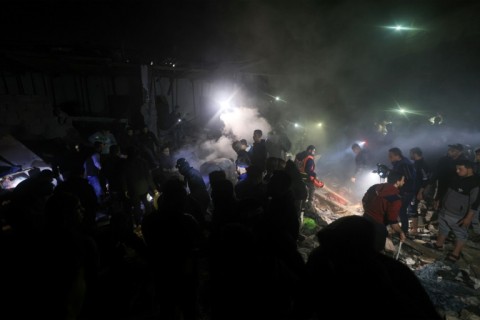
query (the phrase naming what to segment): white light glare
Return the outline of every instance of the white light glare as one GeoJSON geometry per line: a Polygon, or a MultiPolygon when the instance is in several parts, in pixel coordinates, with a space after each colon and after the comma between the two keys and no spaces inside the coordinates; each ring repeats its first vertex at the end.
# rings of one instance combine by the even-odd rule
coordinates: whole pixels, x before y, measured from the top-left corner
{"type": "Polygon", "coordinates": [[[323,122],[322,124],[321,122],[317,124],[317,127],[322,127],[323,126],[323,122]]]}
{"type": "Polygon", "coordinates": [[[400,25],[396,25],[394,26],[387,26],[382,28],[384,28],[391,29],[398,32],[405,31],[420,31],[424,29],[413,27],[408,27],[400,25]]]}
{"type": "Polygon", "coordinates": [[[294,123],[294,127],[297,128],[299,127],[299,124],[298,123],[294,123]]]}
{"type": "Polygon", "coordinates": [[[224,100],[219,102],[221,109],[228,109],[230,105],[230,101],[228,100],[224,100]]]}
{"type": "Polygon", "coordinates": [[[280,97],[276,96],[275,99],[277,101],[281,100],[280,99],[280,97]]]}

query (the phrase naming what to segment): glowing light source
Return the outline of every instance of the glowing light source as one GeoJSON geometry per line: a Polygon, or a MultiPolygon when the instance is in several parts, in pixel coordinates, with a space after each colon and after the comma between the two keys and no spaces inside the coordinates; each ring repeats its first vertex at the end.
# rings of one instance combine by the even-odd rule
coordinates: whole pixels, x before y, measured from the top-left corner
{"type": "Polygon", "coordinates": [[[322,127],[323,125],[323,123],[319,122],[318,124],[317,122],[317,127],[322,127]]]}
{"type": "Polygon", "coordinates": [[[230,100],[222,100],[224,101],[220,101],[219,104],[222,110],[223,109],[228,109],[230,106],[230,100]]]}
{"type": "Polygon", "coordinates": [[[277,101],[281,100],[280,99],[280,97],[276,96],[275,99],[277,101]]]}
{"type": "Polygon", "coordinates": [[[301,126],[297,123],[294,123],[294,127],[297,128],[301,126]]]}
{"type": "Polygon", "coordinates": [[[393,30],[397,32],[408,31],[419,31],[423,30],[422,28],[410,27],[404,26],[400,24],[397,24],[393,26],[386,26],[382,28],[384,28],[393,30]]]}

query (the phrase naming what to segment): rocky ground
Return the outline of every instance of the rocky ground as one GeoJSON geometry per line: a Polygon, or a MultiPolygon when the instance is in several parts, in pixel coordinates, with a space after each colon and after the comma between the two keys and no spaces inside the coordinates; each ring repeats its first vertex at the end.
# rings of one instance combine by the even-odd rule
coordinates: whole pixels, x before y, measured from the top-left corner
{"type": "MultiPolygon", "coordinates": [[[[424,286],[440,314],[444,315],[445,319],[453,320],[457,319],[468,320],[480,319],[480,235],[472,231],[459,261],[453,263],[445,260],[446,255],[453,247],[453,239],[449,238],[443,251],[439,251],[428,247],[424,244],[434,241],[437,232],[435,220],[419,226],[418,236],[409,238],[404,242],[399,250],[399,239],[394,237],[388,240],[386,253],[404,263],[414,271],[424,286]]],[[[319,245],[315,235],[321,228],[342,216],[356,214],[360,215],[363,213],[360,205],[352,205],[341,195],[328,189],[324,190],[317,190],[317,196],[315,200],[316,214],[305,214],[302,232],[306,239],[299,244],[299,251],[306,260],[311,250],[319,245]]]]}

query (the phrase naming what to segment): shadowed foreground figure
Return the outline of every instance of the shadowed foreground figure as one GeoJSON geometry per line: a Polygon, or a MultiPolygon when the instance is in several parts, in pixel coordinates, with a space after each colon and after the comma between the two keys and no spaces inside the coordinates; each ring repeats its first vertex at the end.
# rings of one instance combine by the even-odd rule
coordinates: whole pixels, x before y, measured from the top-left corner
{"type": "Polygon", "coordinates": [[[147,216],[142,226],[142,230],[147,247],[149,260],[152,270],[156,292],[160,308],[160,319],[178,319],[189,320],[196,319],[196,306],[198,282],[198,253],[201,241],[201,236],[198,223],[185,209],[187,201],[187,194],[182,182],[176,178],[166,182],[163,193],[159,201],[158,210],[147,216]]]}
{"type": "Polygon", "coordinates": [[[375,247],[375,234],[374,227],[371,222],[360,216],[349,216],[340,218],[323,229],[317,235],[321,245],[310,254],[307,264],[307,273],[303,282],[302,297],[297,303],[298,319],[415,319],[441,319],[417,277],[409,268],[397,260],[376,252],[375,247]],[[340,308],[335,307],[341,300],[346,304],[340,308]]]}

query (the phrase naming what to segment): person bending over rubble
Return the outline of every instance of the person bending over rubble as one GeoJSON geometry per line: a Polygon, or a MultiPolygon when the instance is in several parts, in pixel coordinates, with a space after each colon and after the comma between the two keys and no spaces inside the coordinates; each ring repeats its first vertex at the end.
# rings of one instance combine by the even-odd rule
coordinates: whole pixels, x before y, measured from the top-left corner
{"type": "Polygon", "coordinates": [[[362,200],[364,211],[364,217],[368,220],[374,223],[375,229],[375,244],[376,250],[380,252],[384,249],[385,243],[388,234],[387,227],[389,224],[392,229],[400,235],[400,241],[405,241],[406,236],[398,222],[399,214],[402,203],[399,190],[403,185],[405,180],[403,175],[395,171],[390,171],[386,183],[376,184],[370,187],[365,194],[362,200]]]}

